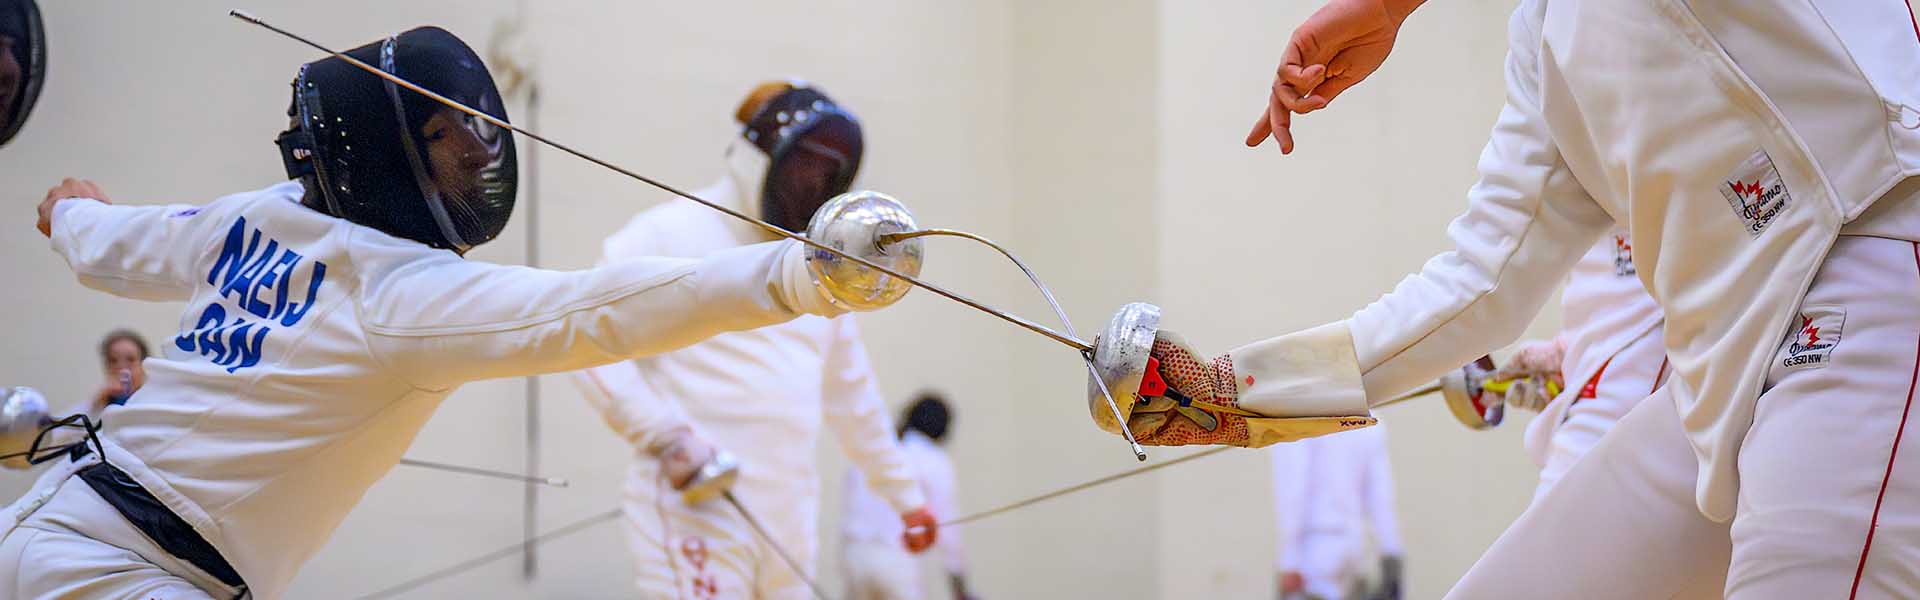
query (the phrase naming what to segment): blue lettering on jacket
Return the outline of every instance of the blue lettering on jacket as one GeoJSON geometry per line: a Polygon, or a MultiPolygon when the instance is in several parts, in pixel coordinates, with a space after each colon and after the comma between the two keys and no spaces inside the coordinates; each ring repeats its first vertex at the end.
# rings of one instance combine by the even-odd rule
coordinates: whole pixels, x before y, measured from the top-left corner
{"type": "Polygon", "coordinates": [[[298,325],[314,304],[327,272],[326,263],[316,260],[308,261],[303,255],[269,237],[262,246],[262,231],[248,228],[245,217],[239,217],[225,235],[224,243],[205,281],[217,290],[217,298],[203,309],[193,328],[174,339],[175,346],[184,351],[199,354],[232,373],[258,364],[262,357],[262,348],[275,323],[284,328],[298,325]],[[304,298],[296,292],[295,276],[300,272],[307,262],[304,298]]]}

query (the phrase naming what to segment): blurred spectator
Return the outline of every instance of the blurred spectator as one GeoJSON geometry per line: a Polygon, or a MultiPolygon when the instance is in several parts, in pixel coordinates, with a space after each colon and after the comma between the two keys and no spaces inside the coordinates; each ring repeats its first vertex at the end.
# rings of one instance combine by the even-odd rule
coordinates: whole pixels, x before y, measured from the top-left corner
{"type": "MultiPolygon", "coordinates": [[[[845,482],[842,558],[848,586],[848,597],[853,600],[910,600],[924,597],[918,564],[900,543],[902,523],[887,504],[868,490],[858,469],[849,467],[845,482]]],[[[934,516],[943,522],[958,517],[956,476],[952,463],[943,447],[952,421],[950,408],[939,394],[925,391],[905,410],[898,432],[902,448],[918,476],[934,516]]],[[[936,544],[954,598],[971,600],[964,577],[965,559],[959,531],[942,527],[936,544]]]]}

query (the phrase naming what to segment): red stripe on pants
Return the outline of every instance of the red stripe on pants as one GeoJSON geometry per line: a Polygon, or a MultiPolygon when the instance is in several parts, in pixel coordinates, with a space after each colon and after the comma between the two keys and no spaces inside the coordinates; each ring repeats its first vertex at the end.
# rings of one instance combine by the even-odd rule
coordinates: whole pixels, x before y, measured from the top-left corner
{"type": "MultiPolygon", "coordinates": [[[[1886,468],[1876,501],[1850,593],[1849,599],[1857,597],[1875,532],[1878,526],[1878,518],[1892,474],[1900,445],[1911,409],[1916,383],[1920,383],[1920,339],[1916,339],[1915,366],[1910,379],[1910,386],[1905,407],[1892,446],[1886,468]]],[[[1914,251],[1916,270],[1920,273],[1920,243],[1914,243],[1914,251]]]]}

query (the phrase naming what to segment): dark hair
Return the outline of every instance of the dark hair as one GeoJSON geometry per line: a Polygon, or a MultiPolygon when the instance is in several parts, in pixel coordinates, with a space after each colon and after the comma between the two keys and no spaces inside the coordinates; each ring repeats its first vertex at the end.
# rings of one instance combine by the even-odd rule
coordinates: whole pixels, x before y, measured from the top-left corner
{"type": "Polygon", "coordinates": [[[898,433],[903,437],[908,430],[917,431],[935,441],[941,441],[946,435],[951,419],[949,408],[941,395],[936,392],[926,391],[920,393],[905,411],[898,433]]]}
{"type": "Polygon", "coordinates": [[[141,360],[150,357],[150,350],[145,340],[137,333],[129,329],[118,329],[108,333],[102,340],[99,346],[99,352],[103,362],[109,360],[112,346],[118,342],[124,340],[133,342],[138,349],[141,360]]]}

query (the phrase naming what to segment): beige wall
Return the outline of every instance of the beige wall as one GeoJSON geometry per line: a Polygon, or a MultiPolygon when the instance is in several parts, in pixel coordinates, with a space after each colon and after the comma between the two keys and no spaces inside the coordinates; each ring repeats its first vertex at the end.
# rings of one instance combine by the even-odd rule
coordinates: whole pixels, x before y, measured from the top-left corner
{"type": "MultiPolygon", "coordinates": [[[[1388,68],[1327,113],[1301,119],[1299,154],[1240,148],[1288,29],[1310,11],[1309,2],[1117,0],[849,3],[347,2],[269,2],[249,8],[322,41],[347,47],[414,24],[441,23],[484,50],[497,22],[518,18],[543,97],[537,124],[545,133],[671,183],[695,188],[718,177],[732,103],[758,78],[793,74],[817,81],[864,116],[871,144],[862,184],[906,199],[926,225],[970,229],[1010,245],[1052,285],[1088,338],[1122,302],[1144,298],[1166,307],[1169,325],[1209,352],[1341,317],[1384,290],[1442,246],[1441,225],[1461,209],[1473,162],[1500,100],[1499,65],[1508,0],[1440,2],[1418,14],[1388,68]]],[[[228,5],[206,1],[167,4],[67,0],[42,3],[54,36],[55,73],[25,134],[0,152],[0,180],[24,205],[63,175],[92,176],[123,202],[199,201],[276,181],[281,172],[270,138],[283,126],[288,79],[314,53],[223,16],[228,5]]],[[[986,598],[1259,598],[1270,594],[1273,520],[1265,455],[1241,451],[1033,507],[967,528],[975,584],[986,598]]],[[[1066,349],[925,293],[899,306],[865,318],[866,337],[888,398],[895,403],[923,386],[945,390],[960,404],[953,451],[970,511],[1137,465],[1120,442],[1088,426],[1081,365],[1066,349]]],[[[1390,427],[1416,598],[1438,597],[1523,505],[1534,475],[1519,451],[1520,421],[1494,433],[1466,433],[1433,402],[1381,411],[1390,427]]],[[[294,598],[351,598],[520,539],[520,485],[400,468],[377,485],[296,583],[294,598]]],[[[132,324],[161,344],[174,329],[178,307],[117,300],[82,289],[25,224],[0,230],[7,279],[0,300],[17,311],[0,352],[0,383],[35,385],[61,400],[81,397],[99,383],[91,347],[100,332],[132,324]]],[[[538,206],[541,263],[566,268],[590,265],[602,237],[663,194],[569,157],[541,150],[539,181],[521,199],[538,206]]],[[[541,455],[547,473],[572,479],[574,488],[541,492],[539,518],[546,528],[612,507],[628,455],[562,377],[542,380],[541,455]]],[[[617,527],[605,526],[542,548],[539,579],[523,583],[515,559],[418,591],[410,597],[623,597],[631,568],[617,527]]],[[[523,381],[470,384],[449,399],[409,452],[413,457],[516,470],[523,457],[523,381]]],[[[1047,324],[1055,319],[1017,272],[989,251],[956,241],[931,240],[927,277],[1047,324]]],[[[819,451],[825,484],[821,575],[836,590],[838,479],[846,464],[828,442],[819,451]]],[[[503,237],[475,255],[485,260],[524,262],[528,205],[503,237]]],[[[30,478],[2,474],[0,496],[16,494],[30,478]]],[[[514,100],[516,121],[529,123],[525,102],[514,100]]],[[[1156,461],[1186,453],[1157,449],[1156,461]]]]}

